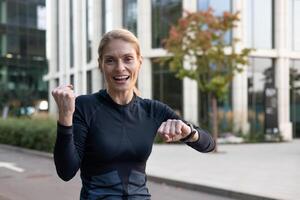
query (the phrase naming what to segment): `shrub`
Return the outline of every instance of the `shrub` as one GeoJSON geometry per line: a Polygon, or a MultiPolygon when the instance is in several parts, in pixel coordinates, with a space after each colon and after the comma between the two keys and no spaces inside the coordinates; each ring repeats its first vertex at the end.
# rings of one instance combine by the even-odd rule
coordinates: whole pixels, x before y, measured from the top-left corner
{"type": "Polygon", "coordinates": [[[49,152],[53,151],[54,144],[56,136],[56,121],[52,119],[35,119],[11,118],[4,120],[0,120],[0,143],[13,145],[27,148],[39,150],[49,152]]]}

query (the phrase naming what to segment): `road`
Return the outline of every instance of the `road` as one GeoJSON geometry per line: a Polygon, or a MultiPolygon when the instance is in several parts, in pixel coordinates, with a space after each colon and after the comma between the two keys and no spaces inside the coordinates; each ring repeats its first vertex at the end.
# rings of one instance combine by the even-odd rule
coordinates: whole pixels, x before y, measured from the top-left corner
{"type": "MultiPolygon", "coordinates": [[[[31,154],[32,153],[18,151],[11,149],[4,148],[0,144],[0,200],[51,200],[55,199],[64,200],[70,200],[79,199],[80,188],[81,186],[80,179],[78,174],[70,182],[65,182],[59,179],[56,174],[54,164],[52,158],[31,154]]],[[[223,197],[190,190],[174,187],[164,184],[148,182],[148,186],[151,194],[152,194],[152,200],[221,200],[229,200],[231,199],[223,197]]]]}

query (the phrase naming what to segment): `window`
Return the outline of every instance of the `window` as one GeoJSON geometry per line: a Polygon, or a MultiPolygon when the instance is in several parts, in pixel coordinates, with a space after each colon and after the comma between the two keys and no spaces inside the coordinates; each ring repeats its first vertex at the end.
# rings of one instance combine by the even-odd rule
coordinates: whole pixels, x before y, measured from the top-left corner
{"type": "Polygon", "coordinates": [[[74,67],[74,46],[73,39],[74,41],[73,34],[73,0],[68,1],[70,2],[70,17],[69,21],[70,29],[70,47],[69,45],[70,51],[70,66],[71,68],[74,67]]]}
{"type": "Polygon", "coordinates": [[[91,94],[92,92],[92,71],[90,70],[85,73],[87,73],[86,77],[87,85],[87,94],[91,94]]]}
{"type": "Polygon", "coordinates": [[[290,117],[293,124],[293,136],[299,138],[300,136],[300,60],[291,60],[290,69],[290,117]]]}
{"type": "Polygon", "coordinates": [[[162,66],[162,65],[155,63],[157,62],[152,61],[152,81],[153,95],[153,99],[159,100],[165,103],[170,106],[173,110],[177,111],[178,113],[182,115],[183,113],[183,81],[176,78],[174,73],[170,71],[169,66],[167,65],[162,66]]]}
{"type": "Polygon", "coordinates": [[[105,13],[106,9],[106,0],[102,0],[101,3],[101,26],[102,36],[106,31],[106,11],[105,13]]]}
{"type": "Polygon", "coordinates": [[[291,35],[290,40],[291,49],[295,51],[300,51],[300,37],[299,39],[300,31],[300,20],[299,22],[300,16],[300,0],[290,0],[290,8],[291,12],[289,12],[290,14],[290,19],[289,21],[291,22],[290,27],[291,30],[290,31],[291,35]]]}
{"type": "Polygon", "coordinates": [[[59,4],[59,0],[56,0],[57,9],[56,10],[56,71],[58,72],[60,68],[60,58],[59,60],[60,54],[60,47],[59,49],[60,39],[59,35],[60,30],[59,23],[60,25],[59,20],[60,17],[59,12],[60,8],[59,4]]]}
{"type": "Polygon", "coordinates": [[[4,23],[3,24],[7,22],[7,21],[6,14],[7,16],[6,9],[7,11],[6,1],[2,0],[0,0],[0,23],[4,23]]]}
{"type": "Polygon", "coordinates": [[[152,0],[152,47],[154,48],[158,48],[162,47],[162,43],[164,38],[168,37],[169,31],[171,25],[176,24],[178,19],[181,17],[182,13],[182,1],[180,0],[152,0]]]}
{"type": "MultiPolygon", "coordinates": [[[[232,0],[221,0],[223,1],[217,0],[198,0],[198,2],[197,6],[199,11],[201,10],[204,11],[208,9],[208,8],[212,8],[213,9],[215,14],[218,15],[222,15],[225,11],[230,12],[232,11],[232,0]]],[[[231,43],[232,33],[230,30],[229,32],[227,32],[225,36],[225,40],[228,45],[231,43]]]]}
{"type": "Polygon", "coordinates": [[[123,26],[132,32],[136,35],[137,35],[137,0],[123,0],[123,26]]]}
{"type": "Polygon", "coordinates": [[[74,86],[74,75],[72,75],[74,74],[70,75],[70,84],[74,86]]]}
{"type": "Polygon", "coordinates": [[[216,15],[222,15],[224,11],[226,11],[231,12],[232,8],[232,4],[231,0],[221,0],[223,1],[217,0],[198,0],[198,6],[197,4],[198,10],[207,10],[209,7],[213,9],[216,15]]]}
{"type": "Polygon", "coordinates": [[[248,68],[248,119],[250,123],[251,127],[251,131],[254,133],[264,133],[266,126],[272,125],[277,126],[277,112],[272,116],[265,120],[266,114],[266,103],[269,102],[268,91],[272,90],[275,95],[275,100],[276,100],[275,77],[274,60],[266,58],[251,58],[250,61],[250,65],[248,68]]]}
{"type": "Polygon", "coordinates": [[[246,33],[247,31],[248,36],[247,41],[248,39],[247,44],[249,47],[265,49],[270,49],[274,48],[274,5],[273,0],[263,0],[265,1],[257,0],[246,0],[247,16],[246,33]]]}
{"type": "Polygon", "coordinates": [[[7,47],[7,38],[6,34],[0,34],[0,57],[2,57],[6,55],[7,47]]]}
{"type": "Polygon", "coordinates": [[[92,0],[86,0],[86,53],[87,63],[89,63],[91,61],[92,57],[92,25],[93,21],[92,10],[93,6],[92,4],[92,0]]]}

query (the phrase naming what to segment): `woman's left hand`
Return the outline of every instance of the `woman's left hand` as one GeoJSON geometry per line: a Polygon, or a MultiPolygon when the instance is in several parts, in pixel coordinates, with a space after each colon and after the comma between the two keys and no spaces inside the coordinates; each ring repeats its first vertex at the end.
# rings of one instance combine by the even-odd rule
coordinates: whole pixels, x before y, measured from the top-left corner
{"type": "Polygon", "coordinates": [[[183,138],[184,138],[191,133],[191,128],[186,124],[183,121],[175,119],[169,119],[161,124],[157,132],[158,132],[165,142],[173,142],[178,141],[183,138]]]}

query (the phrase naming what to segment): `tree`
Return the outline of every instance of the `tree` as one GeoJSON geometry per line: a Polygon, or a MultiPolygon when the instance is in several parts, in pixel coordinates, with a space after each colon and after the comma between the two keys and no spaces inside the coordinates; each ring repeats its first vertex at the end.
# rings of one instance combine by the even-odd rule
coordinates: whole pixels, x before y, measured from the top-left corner
{"type": "Polygon", "coordinates": [[[225,38],[236,25],[239,20],[239,12],[233,13],[225,12],[220,16],[215,16],[213,11],[210,7],[207,11],[190,12],[186,12],[185,16],[178,20],[177,24],[171,27],[168,38],[165,39],[164,48],[173,55],[162,60],[164,62],[168,62],[170,66],[171,70],[175,71],[178,78],[182,78],[186,77],[195,80],[197,83],[199,90],[210,95],[212,111],[212,131],[214,139],[217,140],[218,134],[218,114],[217,101],[223,99],[228,92],[229,85],[233,78],[234,74],[242,71],[245,64],[247,64],[248,56],[252,49],[245,48],[238,51],[236,49],[236,44],[240,41],[236,38],[232,38],[230,42],[225,38]],[[184,67],[184,63],[189,64],[189,68],[184,67]]]}

